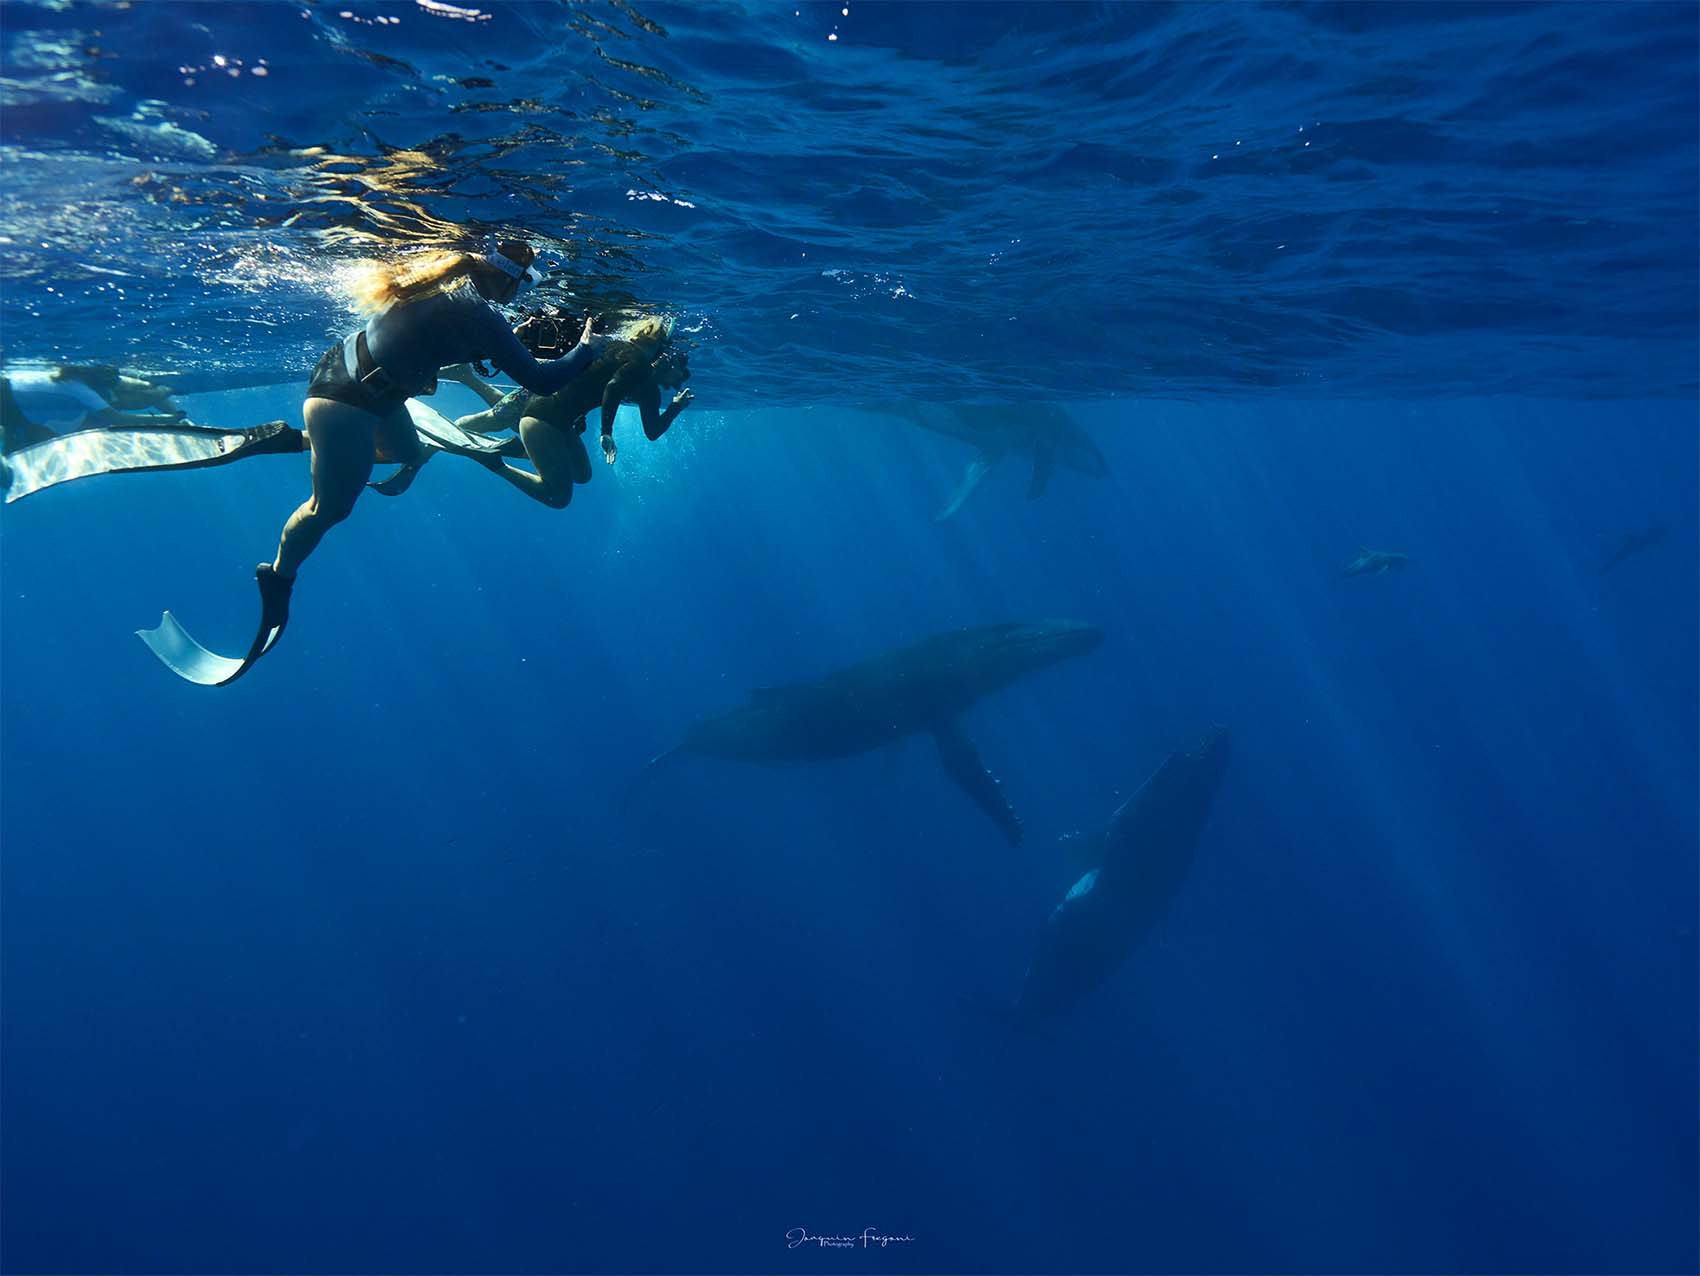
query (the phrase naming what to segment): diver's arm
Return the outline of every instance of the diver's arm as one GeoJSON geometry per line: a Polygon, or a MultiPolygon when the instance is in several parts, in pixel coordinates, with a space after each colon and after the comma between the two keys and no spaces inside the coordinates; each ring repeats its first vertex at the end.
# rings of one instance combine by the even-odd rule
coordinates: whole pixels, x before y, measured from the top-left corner
{"type": "Polygon", "coordinates": [[[677,417],[693,400],[694,396],[688,387],[681,389],[673,398],[665,410],[660,410],[658,388],[651,382],[636,399],[641,415],[646,436],[651,441],[658,440],[670,427],[677,417]]]}
{"type": "Polygon", "coordinates": [[[580,341],[572,350],[559,358],[543,362],[537,361],[493,310],[488,312],[495,328],[491,335],[493,347],[486,356],[497,368],[506,373],[520,386],[537,394],[551,394],[563,388],[582,372],[595,358],[596,351],[591,336],[591,321],[587,319],[580,341]]]}
{"type": "Polygon", "coordinates": [[[605,389],[601,407],[601,444],[606,464],[614,465],[617,455],[617,449],[613,436],[613,428],[619,407],[625,396],[625,387],[628,379],[623,370],[610,379],[605,389]]]}

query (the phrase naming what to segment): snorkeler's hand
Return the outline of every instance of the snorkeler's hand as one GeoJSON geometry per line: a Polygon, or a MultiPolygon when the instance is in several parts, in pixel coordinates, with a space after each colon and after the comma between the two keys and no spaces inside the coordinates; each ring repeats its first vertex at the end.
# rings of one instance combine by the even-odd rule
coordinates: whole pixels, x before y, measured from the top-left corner
{"type": "Polygon", "coordinates": [[[602,435],[601,442],[605,462],[610,465],[614,465],[617,455],[617,449],[613,437],[609,435],[602,435]]]}
{"type": "Polygon", "coordinates": [[[673,397],[669,409],[676,414],[682,410],[694,401],[694,393],[688,386],[679,390],[673,397]]]}
{"type": "Polygon", "coordinates": [[[471,365],[467,363],[459,363],[444,368],[439,371],[438,377],[439,381],[451,381],[466,385],[472,385],[474,374],[471,365]]]}

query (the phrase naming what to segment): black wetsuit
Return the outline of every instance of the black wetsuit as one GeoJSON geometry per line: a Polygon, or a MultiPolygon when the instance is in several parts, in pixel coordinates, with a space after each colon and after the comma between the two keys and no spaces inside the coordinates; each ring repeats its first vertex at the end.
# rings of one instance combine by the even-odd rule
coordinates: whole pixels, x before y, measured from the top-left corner
{"type": "Polygon", "coordinates": [[[364,328],[328,349],[314,369],[307,396],[332,399],[383,417],[397,411],[408,397],[432,393],[440,367],[487,360],[526,389],[547,395],[570,383],[593,358],[588,348],[576,349],[558,359],[539,363],[519,342],[503,317],[465,280],[460,285],[388,307],[372,317],[364,328]]]}
{"type": "Polygon", "coordinates": [[[640,408],[649,437],[657,439],[664,426],[650,434],[652,423],[658,419],[660,395],[654,380],[651,359],[635,343],[611,340],[585,369],[555,394],[532,394],[523,414],[551,425],[571,436],[582,435],[586,427],[585,418],[591,411],[602,408],[602,435],[611,435],[614,413],[621,402],[630,402],[640,408]]]}

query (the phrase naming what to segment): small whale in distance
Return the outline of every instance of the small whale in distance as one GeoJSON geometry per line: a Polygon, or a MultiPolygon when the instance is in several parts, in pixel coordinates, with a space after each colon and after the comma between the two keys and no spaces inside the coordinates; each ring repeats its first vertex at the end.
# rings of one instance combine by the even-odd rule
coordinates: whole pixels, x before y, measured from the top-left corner
{"type": "Polygon", "coordinates": [[[1639,552],[1664,545],[1668,539],[1669,529],[1665,524],[1656,521],[1645,529],[1628,533],[1621,537],[1618,544],[1603,562],[1598,574],[1607,574],[1628,558],[1639,552]]]}
{"type": "Polygon", "coordinates": [[[1361,546],[1358,555],[1340,572],[1343,577],[1366,575],[1383,575],[1391,571],[1404,569],[1408,563],[1408,554],[1394,552],[1374,551],[1361,546]]]}

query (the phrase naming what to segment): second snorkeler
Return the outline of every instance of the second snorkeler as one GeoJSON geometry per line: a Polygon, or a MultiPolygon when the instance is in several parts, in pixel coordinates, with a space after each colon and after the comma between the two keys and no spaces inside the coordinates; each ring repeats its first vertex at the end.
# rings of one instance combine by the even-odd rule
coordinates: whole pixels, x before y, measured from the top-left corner
{"type": "MultiPolygon", "coordinates": [[[[672,320],[647,317],[626,325],[602,341],[592,361],[564,386],[551,394],[519,392],[505,396],[464,368],[452,374],[486,400],[487,410],[454,422],[460,430],[488,433],[515,428],[520,447],[470,451],[425,445],[422,454],[404,464],[399,472],[374,487],[392,496],[406,490],[419,468],[439,450],[457,451],[479,462],[529,497],[558,510],[570,504],[573,486],[590,481],[591,462],[583,440],[589,414],[600,409],[600,443],[605,462],[614,464],[617,453],[613,427],[622,402],[637,407],[645,434],[652,441],[660,438],[695,397],[685,385],[690,373],[687,355],[672,342],[672,320]],[[531,472],[507,464],[503,456],[518,456],[521,451],[534,468],[531,472]],[[661,392],[676,390],[664,408],[661,392]]],[[[540,358],[560,352],[564,335],[560,317],[538,313],[519,326],[515,334],[540,358]]]]}

